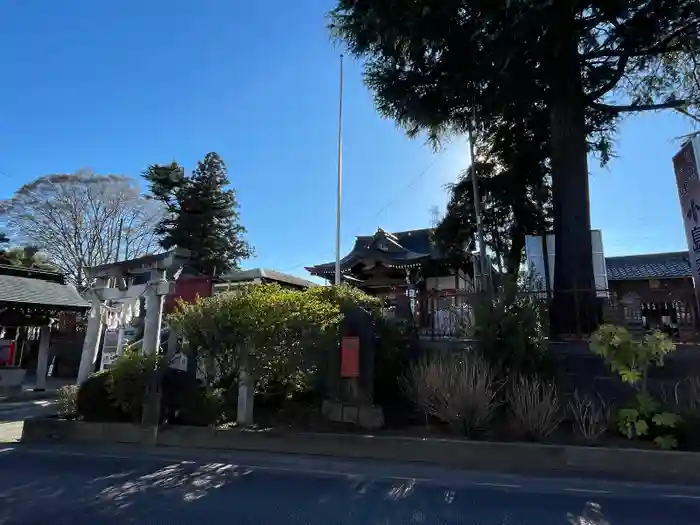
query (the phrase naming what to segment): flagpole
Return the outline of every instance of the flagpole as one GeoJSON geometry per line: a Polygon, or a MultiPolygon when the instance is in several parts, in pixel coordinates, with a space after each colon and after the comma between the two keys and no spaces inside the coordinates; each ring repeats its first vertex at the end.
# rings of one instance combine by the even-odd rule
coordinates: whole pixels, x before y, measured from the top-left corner
{"type": "Polygon", "coordinates": [[[339,92],[338,136],[337,153],[337,202],[336,217],[335,274],[335,286],[341,283],[340,258],[341,215],[342,187],[342,123],[343,101],[343,54],[340,55],[339,92]]]}

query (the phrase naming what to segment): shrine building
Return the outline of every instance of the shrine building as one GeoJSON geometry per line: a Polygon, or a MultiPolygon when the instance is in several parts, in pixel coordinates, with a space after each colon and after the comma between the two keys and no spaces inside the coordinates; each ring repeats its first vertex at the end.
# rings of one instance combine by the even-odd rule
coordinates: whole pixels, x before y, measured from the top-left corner
{"type": "MultiPolygon", "coordinates": [[[[459,293],[474,291],[473,271],[452,267],[436,247],[432,238],[433,230],[429,228],[391,233],[379,228],[374,235],[357,237],[353,249],[340,260],[341,281],[350,283],[371,295],[386,299],[393,306],[406,296],[410,299],[413,315],[423,317],[429,311],[455,305],[459,293]]],[[[305,268],[309,273],[333,283],[335,279],[335,261],[305,268]]]]}

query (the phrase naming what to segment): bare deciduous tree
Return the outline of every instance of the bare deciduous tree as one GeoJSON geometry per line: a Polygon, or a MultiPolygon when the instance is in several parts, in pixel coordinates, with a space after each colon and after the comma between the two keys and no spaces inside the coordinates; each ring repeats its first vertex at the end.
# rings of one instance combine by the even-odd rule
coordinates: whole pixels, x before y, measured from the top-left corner
{"type": "Polygon", "coordinates": [[[61,271],[78,286],[86,285],[83,268],[131,258],[159,251],[158,240],[154,233],[154,226],[162,216],[162,209],[158,204],[143,197],[135,180],[126,176],[112,175],[98,175],[84,169],[74,174],[46,175],[20,187],[11,198],[0,203],[0,215],[14,238],[38,247],[46,256],[48,261],[61,271]]]}

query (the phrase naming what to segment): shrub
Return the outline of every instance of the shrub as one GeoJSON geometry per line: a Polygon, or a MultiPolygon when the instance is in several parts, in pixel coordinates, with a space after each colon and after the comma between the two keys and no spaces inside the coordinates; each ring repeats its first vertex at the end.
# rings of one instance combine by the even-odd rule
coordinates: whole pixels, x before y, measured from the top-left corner
{"type": "Polygon", "coordinates": [[[638,392],[632,405],[618,410],[616,419],[619,432],[629,439],[637,439],[641,437],[651,437],[654,443],[662,449],[671,449],[678,447],[678,440],[676,436],[676,430],[681,422],[681,418],[678,414],[662,411],[661,404],[646,392],[638,392]]]}
{"type": "Polygon", "coordinates": [[[520,437],[538,441],[543,439],[555,431],[561,421],[560,404],[558,392],[554,383],[547,382],[537,377],[520,375],[513,380],[508,391],[507,399],[511,415],[513,428],[520,437]]]}
{"type": "Polygon", "coordinates": [[[478,348],[496,371],[499,377],[506,378],[521,374],[553,377],[556,372],[555,362],[547,355],[544,336],[545,332],[545,315],[540,302],[532,292],[512,281],[507,281],[492,300],[484,296],[475,304],[475,335],[479,342],[478,348]]]}
{"type": "Polygon", "coordinates": [[[374,332],[374,402],[383,407],[387,419],[395,417],[404,418],[411,410],[411,400],[404,394],[401,384],[401,378],[405,376],[410,366],[411,358],[417,351],[416,347],[418,340],[411,332],[411,328],[404,322],[397,320],[388,320],[381,317],[375,317],[374,332]]]}
{"type": "Polygon", "coordinates": [[[92,374],[79,388],[76,401],[77,413],[80,418],[86,421],[100,422],[119,421],[124,421],[127,417],[112,401],[110,390],[112,382],[111,372],[108,370],[92,374]]]}
{"type": "Polygon", "coordinates": [[[677,433],[682,418],[676,413],[662,411],[661,404],[647,392],[647,381],[649,370],[655,366],[663,366],[665,356],[675,350],[675,346],[668,336],[658,331],[653,331],[647,334],[640,340],[634,340],[626,328],[612,325],[602,325],[593,336],[591,342],[591,350],[604,358],[612,370],[618,374],[621,380],[637,390],[634,403],[617,411],[616,419],[619,432],[629,439],[637,439],[641,437],[651,438],[657,446],[665,449],[678,447],[677,433]]]}
{"type": "Polygon", "coordinates": [[[134,351],[127,351],[114,362],[110,370],[111,381],[109,385],[110,400],[114,406],[118,407],[121,412],[128,415],[132,421],[140,421],[143,404],[150,379],[162,359],[154,354],[147,355],[134,351]]]}
{"type": "Polygon", "coordinates": [[[491,367],[478,353],[466,353],[448,356],[437,354],[423,358],[411,366],[403,382],[405,390],[410,398],[427,416],[432,416],[449,425],[455,430],[468,436],[484,431],[491,419],[498,405],[496,398],[498,388],[491,367]]]}
{"type": "Polygon", "coordinates": [[[216,424],[221,418],[224,410],[225,392],[223,389],[219,389],[209,390],[202,387],[184,398],[184,403],[178,414],[177,422],[184,425],[201,426],[208,426],[216,424]]]}
{"type": "Polygon", "coordinates": [[[654,366],[663,366],[663,362],[666,355],[675,350],[675,346],[668,336],[657,330],[645,335],[641,340],[633,340],[630,334],[626,328],[608,324],[600,327],[593,336],[591,340],[591,350],[605,359],[611,369],[619,375],[622,381],[631,385],[640,391],[646,391],[646,384],[649,369],[654,366]]]}
{"type": "Polygon", "coordinates": [[[591,397],[579,394],[577,389],[569,403],[569,409],[574,421],[574,432],[585,441],[590,442],[595,442],[606,432],[610,424],[610,411],[605,405],[602,399],[595,401],[591,397]]]}
{"type": "Polygon", "coordinates": [[[222,376],[236,377],[240,361],[247,360],[258,389],[264,391],[282,385],[287,392],[303,390],[313,369],[309,357],[318,354],[317,349],[326,349],[328,341],[335,341],[342,316],[337,303],[357,294],[343,288],[343,292],[311,289],[307,291],[288,290],[276,285],[252,285],[238,288],[235,293],[225,293],[200,299],[193,303],[179,305],[177,311],[168,318],[171,326],[188,340],[200,359],[207,364],[207,385],[214,386],[222,376]]]}
{"type": "Polygon", "coordinates": [[[78,385],[67,385],[57,389],[57,412],[60,417],[75,417],[77,414],[77,409],[78,385]]]}

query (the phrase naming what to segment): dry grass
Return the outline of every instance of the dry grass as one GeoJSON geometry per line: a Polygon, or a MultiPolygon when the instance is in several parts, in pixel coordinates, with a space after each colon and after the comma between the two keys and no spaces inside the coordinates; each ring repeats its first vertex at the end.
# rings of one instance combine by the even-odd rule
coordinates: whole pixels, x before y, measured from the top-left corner
{"type": "Polygon", "coordinates": [[[700,415],[700,377],[696,376],[689,376],[675,383],[674,388],[669,392],[663,385],[661,388],[660,397],[664,406],[671,410],[685,414],[696,414],[700,415]]]}
{"type": "Polygon", "coordinates": [[[464,352],[459,354],[436,354],[424,358],[412,366],[403,381],[404,388],[410,399],[428,416],[432,416],[450,425],[461,433],[470,436],[485,430],[498,404],[496,397],[498,387],[492,370],[486,361],[476,353],[464,352]]]}
{"type": "Polygon", "coordinates": [[[77,413],[77,405],[78,385],[67,385],[57,389],[57,412],[59,416],[64,417],[75,416],[77,413]]]}
{"type": "Polygon", "coordinates": [[[562,419],[560,401],[558,391],[555,385],[535,377],[520,376],[512,380],[508,393],[507,398],[511,413],[513,430],[521,437],[528,439],[541,440],[551,434],[560,424],[562,419]]]}
{"type": "Polygon", "coordinates": [[[604,434],[609,427],[611,411],[600,398],[597,402],[589,396],[580,394],[576,389],[568,406],[571,414],[574,420],[574,429],[577,435],[588,442],[595,442],[604,434]]]}

